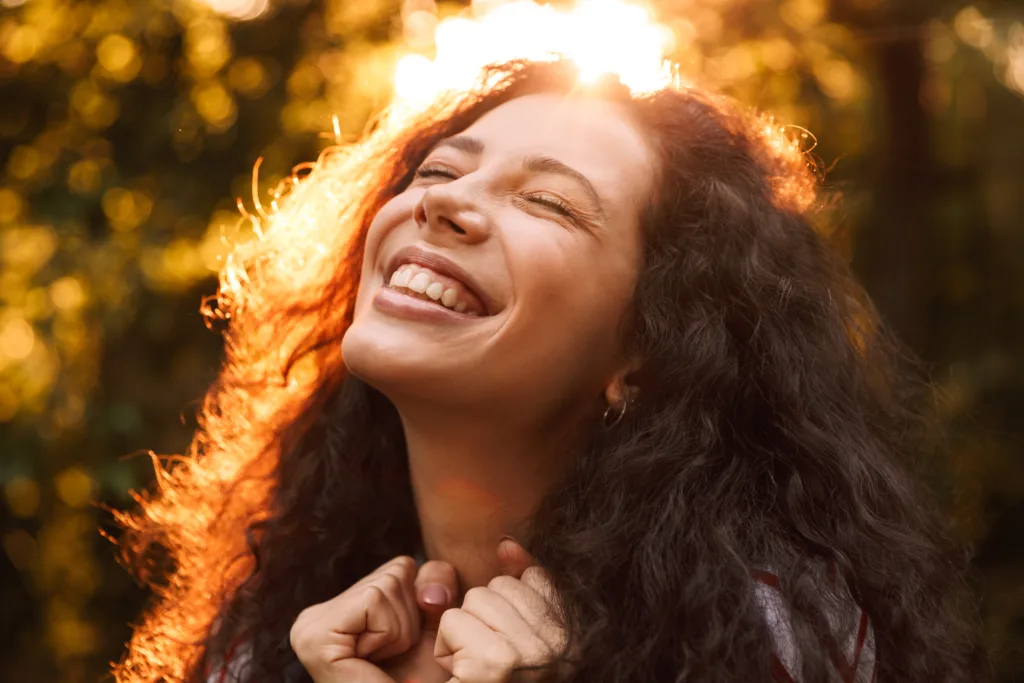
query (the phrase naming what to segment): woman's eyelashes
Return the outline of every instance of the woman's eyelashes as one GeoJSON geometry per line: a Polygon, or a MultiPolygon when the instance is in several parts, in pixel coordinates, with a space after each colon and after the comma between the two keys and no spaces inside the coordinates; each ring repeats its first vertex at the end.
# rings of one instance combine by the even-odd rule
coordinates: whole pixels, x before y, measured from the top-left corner
{"type": "Polygon", "coordinates": [[[458,175],[448,167],[440,165],[424,165],[417,169],[414,176],[418,179],[436,177],[441,177],[453,180],[458,178],[458,175]]]}
{"type": "Polygon", "coordinates": [[[528,201],[544,207],[550,210],[574,221],[578,221],[579,217],[577,213],[568,203],[554,195],[532,193],[525,196],[528,201]]]}
{"type": "MultiPolygon", "coordinates": [[[[550,193],[538,193],[534,192],[522,195],[522,199],[551,211],[578,224],[582,221],[581,215],[568,202],[550,193]]],[[[459,179],[459,174],[447,166],[436,164],[425,164],[416,170],[414,178],[419,179],[441,178],[451,180],[459,179]]]]}

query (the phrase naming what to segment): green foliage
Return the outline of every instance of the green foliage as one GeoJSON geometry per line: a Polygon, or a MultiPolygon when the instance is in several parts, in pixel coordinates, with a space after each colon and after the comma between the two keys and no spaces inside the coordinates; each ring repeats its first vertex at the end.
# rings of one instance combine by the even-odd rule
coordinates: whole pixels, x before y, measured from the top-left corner
{"type": "MultiPolygon", "coordinates": [[[[420,0],[0,0],[0,568],[0,680],[88,681],[97,679],[118,654],[145,596],[115,562],[116,550],[96,532],[111,525],[100,505],[130,506],[129,490],[147,486],[152,472],[146,452],[178,454],[187,446],[195,404],[217,369],[219,339],[204,328],[197,309],[229,244],[249,238],[235,200],[268,202],[278,181],[336,137],[352,139],[390,98],[395,62],[410,51],[430,55],[437,21],[467,8],[420,0]]],[[[958,533],[974,547],[984,614],[1002,681],[1024,672],[1024,549],[1024,451],[1017,428],[1024,403],[1024,292],[1018,274],[1024,262],[1024,21],[1011,3],[981,7],[869,0],[661,0],[653,15],[667,27],[682,74],[721,88],[814,136],[829,186],[844,190],[843,224],[855,268],[896,330],[932,365],[938,400],[952,430],[948,448],[936,469],[958,533]]]]}

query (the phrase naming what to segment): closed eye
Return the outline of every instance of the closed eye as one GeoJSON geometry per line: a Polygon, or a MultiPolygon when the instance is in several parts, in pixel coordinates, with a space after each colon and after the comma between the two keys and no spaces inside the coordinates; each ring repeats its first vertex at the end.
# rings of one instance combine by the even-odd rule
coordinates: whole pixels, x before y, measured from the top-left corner
{"type": "Polygon", "coordinates": [[[458,177],[456,173],[449,168],[442,165],[433,164],[422,166],[415,171],[415,178],[420,178],[441,177],[453,180],[458,177]]]}
{"type": "MultiPolygon", "coordinates": [[[[528,193],[522,196],[526,201],[545,208],[560,216],[568,219],[574,224],[582,228],[589,222],[582,213],[560,197],[543,191],[542,193],[528,193]]],[[[460,177],[458,173],[449,167],[442,164],[432,163],[421,166],[414,172],[414,180],[434,178],[441,178],[454,181],[460,177]]]]}
{"type": "Polygon", "coordinates": [[[563,200],[555,196],[545,193],[543,194],[532,194],[527,196],[528,200],[534,203],[545,207],[561,215],[574,220],[579,220],[579,215],[570,205],[563,200]]]}

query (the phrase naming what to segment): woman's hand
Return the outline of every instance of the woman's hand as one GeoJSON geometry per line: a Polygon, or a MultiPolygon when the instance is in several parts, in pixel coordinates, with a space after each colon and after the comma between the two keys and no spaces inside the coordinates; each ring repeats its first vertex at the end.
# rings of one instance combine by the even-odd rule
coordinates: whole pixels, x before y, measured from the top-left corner
{"type": "Polygon", "coordinates": [[[316,683],[394,683],[393,679],[376,664],[405,652],[421,641],[422,613],[429,619],[452,604],[457,587],[454,569],[445,563],[428,563],[418,574],[415,560],[410,557],[398,557],[386,563],[333,599],[306,609],[297,618],[290,632],[290,643],[298,658],[316,683]],[[448,601],[444,604],[435,604],[437,589],[447,592],[448,601]],[[434,595],[424,589],[430,586],[434,595]]]}
{"type": "MultiPolygon", "coordinates": [[[[437,662],[453,676],[448,683],[508,683],[517,668],[548,665],[564,648],[565,633],[551,618],[553,592],[543,570],[532,565],[532,557],[515,541],[506,538],[499,546],[498,552],[503,574],[495,578],[485,587],[472,588],[466,594],[461,608],[448,610],[442,615],[433,652],[437,662]]],[[[521,674],[515,680],[526,680],[530,676],[521,674]]]]}

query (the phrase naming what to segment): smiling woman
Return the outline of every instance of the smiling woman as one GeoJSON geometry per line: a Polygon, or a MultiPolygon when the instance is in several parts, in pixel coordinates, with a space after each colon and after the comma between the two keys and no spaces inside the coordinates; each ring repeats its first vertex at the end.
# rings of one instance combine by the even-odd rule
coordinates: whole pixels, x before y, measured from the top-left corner
{"type": "Polygon", "coordinates": [[[962,562],[905,468],[925,446],[930,425],[918,410],[927,388],[897,366],[899,351],[840,259],[815,228],[816,183],[799,150],[770,125],[711,94],[678,84],[639,96],[610,79],[583,88],[571,63],[557,61],[494,66],[473,91],[452,95],[413,121],[381,125],[357,146],[329,149],[270,219],[262,240],[228,261],[213,316],[227,321],[227,361],[207,398],[191,453],[132,514],[124,515],[128,559],[141,567],[165,550],[174,561],[152,580],[159,593],[116,672],[120,681],[496,682],[540,679],[613,683],[663,681],[979,681],[985,673],[962,583],[962,562]]]}

